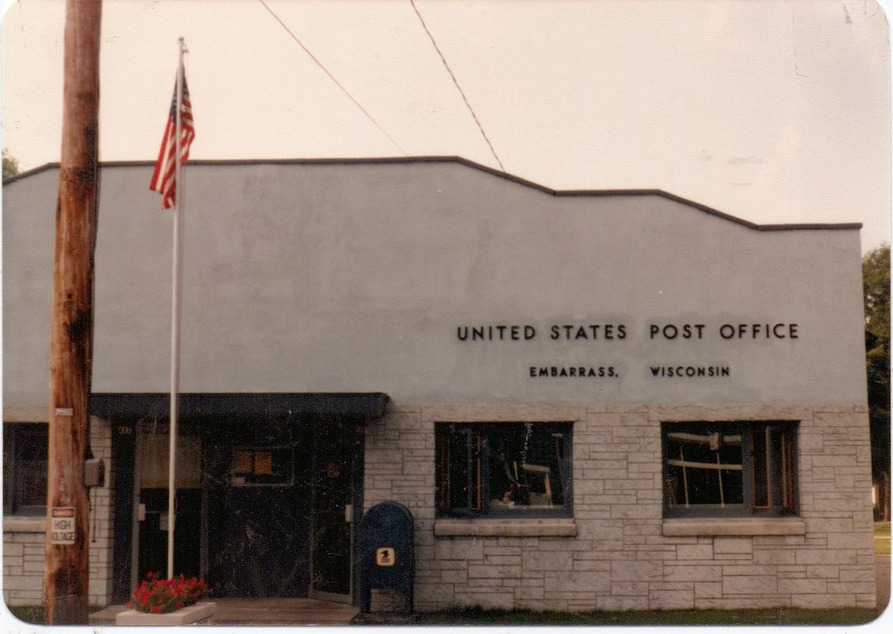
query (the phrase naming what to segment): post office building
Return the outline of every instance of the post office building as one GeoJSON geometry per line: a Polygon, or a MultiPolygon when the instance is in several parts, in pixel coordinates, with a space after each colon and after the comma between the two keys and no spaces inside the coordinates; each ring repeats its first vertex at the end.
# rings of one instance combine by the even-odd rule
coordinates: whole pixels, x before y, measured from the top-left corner
{"type": "MultiPolygon", "coordinates": [[[[364,515],[381,502],[398,502],[413,519],[413,598],[415,610],[463,606],[565,610],[876,606],[859,225],[759,225],[659,190],[557,191],[453,157],[392,160],[195,161],[186,168],[175,570],[205,577],[220,597],[306,596],[357,603],[363,572],[358,549],[364,515]]],[[[90,489],[91,604],[122,602],[146,573],[165,569],[167,530],[172,219],[148,188],[153,166],[147,163],[103,163],[96,258],[91,453],[107,465],[104,485],[90,489]]],[[[4,184],[3,276],[4,597],[8,603],[33,603],[41,597],[45,520],[47,392],[57,166],[48,164],[4,184]]],[[[382,588],[371,593],[376,609],[399,608],[400,594],[382,588]]],[[[400,553],[385,552],[378,565],[390,565],[400,553]]]]}

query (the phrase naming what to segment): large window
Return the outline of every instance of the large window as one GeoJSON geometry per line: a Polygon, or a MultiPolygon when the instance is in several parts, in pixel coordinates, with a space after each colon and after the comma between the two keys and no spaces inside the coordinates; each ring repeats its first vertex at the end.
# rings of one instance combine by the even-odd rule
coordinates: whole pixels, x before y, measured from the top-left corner
{"type": "Polygon", "coordinates": [[[666,516],[780,515],[797,513],[795,448],[796,428],[795,423],[673,423],[663,425],[664,457],[664,507],[666,516]]]}
{"type": "Polygon", "coordinates": [[[438,424],[436,446],[437,474],[437,511],[440,516],[467,516],[569,515],[571,503],[571,425],[547,423],[477,423],[473,424],[438,424]]]}
{"type": "Polygon", "coordinates": [[[46,424],[3,424],[3,498],[4,514],[43,515],[46,511],[48,451],[48,428],[46,424]]]}

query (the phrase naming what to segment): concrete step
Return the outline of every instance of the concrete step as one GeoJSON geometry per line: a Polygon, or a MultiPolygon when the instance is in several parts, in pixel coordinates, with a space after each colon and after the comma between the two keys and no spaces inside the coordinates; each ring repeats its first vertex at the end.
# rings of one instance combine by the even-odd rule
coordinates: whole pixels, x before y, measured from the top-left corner
{"type": "MultiPolygon", "coordinates": [[[[216,609],[210,621],[209,625],[347,625],[358,615],[357,607],[347,604],[295,598],[215,598],[210,599],[216,604],[216,609]]],[[[109,606],[90,615],[90,625],[114,625],[116,615],[128,608],[123,605],[109,606]]]]}

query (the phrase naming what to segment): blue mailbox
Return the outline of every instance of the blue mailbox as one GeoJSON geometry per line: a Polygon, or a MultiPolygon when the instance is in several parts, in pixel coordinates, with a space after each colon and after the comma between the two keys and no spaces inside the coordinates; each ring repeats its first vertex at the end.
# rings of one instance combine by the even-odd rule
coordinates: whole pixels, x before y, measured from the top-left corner
{"type": "Polygon", "coordinates": [[[370,608],[372,589],[388,589],[402,592],[405,599],[405,612],[412,613],[415,561],[414,563],[414,521],[411,513],[407,507],[395,501],[386,501],[372,507],[364,516],[360,526],[359,543],[360,565],[360,614],[366,614],[370,608]]]}

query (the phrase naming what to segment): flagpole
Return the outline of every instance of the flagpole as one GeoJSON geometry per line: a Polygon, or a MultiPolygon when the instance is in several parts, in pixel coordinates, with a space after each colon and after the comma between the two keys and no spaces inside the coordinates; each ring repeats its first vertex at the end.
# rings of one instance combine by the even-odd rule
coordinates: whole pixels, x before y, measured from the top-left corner
{"type": "Polygon", "coordinates": [[[182,35],[179,39],[179,60],[177,76],[175,119],[175,141],[176,145],[175,160],[175,198],[173,232],[173,267],[170,397],[169,466],[167,577],[174,578],[174,555],[176,515],[176,453],[178,426],[179,370],[181,277],[181,235],[183,222],[184,186],[182,175],[181,146],[181,134],[184,73],[184,55],[187,51],[182,35]]]}

